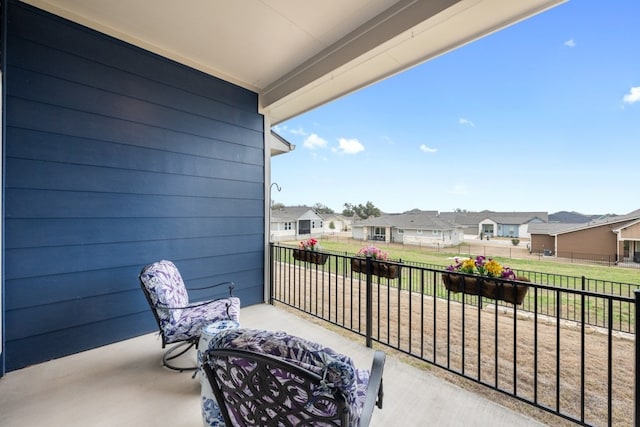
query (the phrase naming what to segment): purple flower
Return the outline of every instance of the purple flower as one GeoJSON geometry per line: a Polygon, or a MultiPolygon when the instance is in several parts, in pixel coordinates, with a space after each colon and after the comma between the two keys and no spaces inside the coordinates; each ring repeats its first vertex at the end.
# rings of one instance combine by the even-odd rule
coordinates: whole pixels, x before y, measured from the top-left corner
{"type": "Polygon", "coordinates": [[[504,267],[504,269],[501,274],[501,277],[505,279],[514,280],[515,280],[516,276],[514,272],[508,267],[504,267]]]}

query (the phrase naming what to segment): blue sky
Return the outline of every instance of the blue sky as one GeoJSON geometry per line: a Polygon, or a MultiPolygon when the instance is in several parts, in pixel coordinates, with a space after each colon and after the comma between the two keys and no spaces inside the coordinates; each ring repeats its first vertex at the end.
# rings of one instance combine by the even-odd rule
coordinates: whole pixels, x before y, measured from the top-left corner
{"type": "Polygon", "coordinates": [[[451,211],[457,209],[507,211],[575,211],[587,214],[613,213],[623,214],[640,209],[640,0],[574,0],[279,125],[274,129],[297,147],[293,152],[272,158],[272,180],[281,187],[280,193],[273,187],[272,200],[287,205],[313,205],[319,202],[341,213],[345,203],[364,204],[369,201],[385,212],[401,212],[412,209],[451,211]]]}

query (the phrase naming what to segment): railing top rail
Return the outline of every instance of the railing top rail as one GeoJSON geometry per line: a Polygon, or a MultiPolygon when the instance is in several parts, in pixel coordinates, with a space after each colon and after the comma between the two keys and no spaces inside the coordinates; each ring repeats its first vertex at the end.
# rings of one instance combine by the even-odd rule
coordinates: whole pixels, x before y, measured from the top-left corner
{"type": "MultiPolygon", "coordinates": [[[[543,290],[552,291],[561,291],[565,293],[577,295],[585,295],[586,297],[605,298],[615,301],[630,303],[636,302],[634,297],[595,291],[586,289],[579,289],[563,287],[552,284],[537,283],[532,281],[527,283],[528,286],[543,290]]],[[[389,259],[384,262],[397,265],[401,265],[405,270],[405,274],[412,269],[416,269],[443,274],[450,273],[445,267],[438,265],[418,262],[414,261],[394,260],[389,259]]],[[[546,275],[568,279],[578,282],[584,280],[588,281],[601,280],[599,279],[590,279],[585,277],[558,275],[551,273],[544,273],[526,270],[515,270],[519,275],[523,273],[534,276],[539,275],[546,275]]],[[[337,258],[360,259],[364,260],[366,258],[358,257],[356,253],[326,250],[322,249],[319,252],[328,254],[337,258]]],[[[290,250],[299,249],[296,247],[287,245],[271,244],[275,247],[290,250]]],[[[507,279],[497,278],[489,278],[492,280],[508,283],[522,283],[520,282],[507,279]]],[[[632,287],[637,287],[637,285],[626,283],[603,281],[610,284],[617,284],[632,287]]],[[[455,274],[459,274],[467,276],[474,276],[463,273],[456,272],[455,274]]],[[[371,259],[372,262],[383,262],[381,260],[371,259]]]]}

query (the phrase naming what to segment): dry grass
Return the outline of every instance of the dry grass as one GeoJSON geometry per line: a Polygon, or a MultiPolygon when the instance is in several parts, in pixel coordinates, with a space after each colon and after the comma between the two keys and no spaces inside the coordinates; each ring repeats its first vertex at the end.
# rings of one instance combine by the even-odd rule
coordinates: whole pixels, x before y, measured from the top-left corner
{"type": "MultiPolygon", "coordinates": [[[[532,316],[509,309],[486,306],[480,310],[475,305],[452,302],[377,284],[373,299],[374,315],[373,336],[375,340],[396,348],[405,360],[461,386],[480,393],[550,425],[574,424],[455,374],[459,373],[495,388],[550,408],[559,408],[561,413],[580,419],[581,409],[581,382],[584,377],[584,421],[590,425],[607,425],[608,366],[607,359],[609,344],[608,335],[595,328],[586,328],[584,334],[577,324],[568,322],[557,323],[552,319],[538,317],[536,322],[532,316]],[[452,372],[436,368],[418,359],[446,367],[452,372]],[[581,356],[584,345],[584,362],[581,356]]],[[[292,294],[301,298],[289,303],[340,325],[364,332],[366,323],[364,281],[333,276],[329,278],[321,273],[305,276],[295,267],[285,264],[282,283],[289,283],[289,290],[276,291],[277,297],[283,300],[292,294]]],[[[632,425],[634,398],[633,372],[634,336],[618,334],[611,337],[612,365],[612,425],[632,425]]]]}

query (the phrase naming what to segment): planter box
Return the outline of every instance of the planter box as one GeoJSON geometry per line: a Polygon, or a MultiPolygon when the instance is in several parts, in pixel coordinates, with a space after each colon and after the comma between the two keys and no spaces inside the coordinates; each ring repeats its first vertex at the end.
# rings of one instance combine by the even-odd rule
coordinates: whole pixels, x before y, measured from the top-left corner
{"type": "MultiPolygon", "coordinates": [[[[373,260],[371,261],[372,269],[372,274],[377,276],[386,278],[391,279],[395,279],[399,277],[400,271],[400,266],[395,264],[391,264],[386,262],[382,262],[373,260]]],[[[352,272],[356,272],[366,274],[367,262],[365,259],[352,258],[351,261],[351,268],[352,272]]]]}
{"type": "MultiPolygon", "coordinates": [[[[523,284],[497,281],[487,277],[481,279],[471,276],[465,276],[457,274],[443,273],[442,280],[445,288],[454,293],[462,292],[473,295],[480,295],[484,297],[500,300],[511,303],[518,304],[522,304],[528,290],[528,286],[523,284]]],[[[525,277],[517,277],[516,281],[527,282],[530,280],[525,277]]]]}
{"type": "Polygon", "coordinates": [[[315,264],[324,265],[328,259],[329,254],[319,252],[304,250],[293,249],[293,255],[294,259],[311,263],[315,264]]]}

